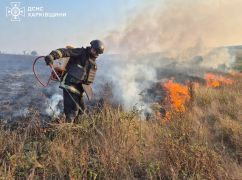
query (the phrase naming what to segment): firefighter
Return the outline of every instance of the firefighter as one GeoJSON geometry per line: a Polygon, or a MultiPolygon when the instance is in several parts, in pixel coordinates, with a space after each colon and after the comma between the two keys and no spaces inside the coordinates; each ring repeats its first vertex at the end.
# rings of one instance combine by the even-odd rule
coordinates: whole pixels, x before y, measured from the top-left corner
{"type": "Polygon", "coordinates": [[[90,86],[94,81],[97,69],[96,60],[100,54],[103,54],[104,50],[104,45],[102,41],[98,40],[94,40],[89,43],[92,45],[85,48],[61,48],[53,51],[45,57],[45,61],[47,65],[53,65],[54,60],[66,57],[69,57],[69,60],[66,66],[66,69],[59,87],[63,89],[64,113],[66,117],[66,122],[73,122],[79,115],[84,113],[86,109],[83,98],[83,94],[85,91],[89,99],[91,95],[91,88],[90,86]]]}

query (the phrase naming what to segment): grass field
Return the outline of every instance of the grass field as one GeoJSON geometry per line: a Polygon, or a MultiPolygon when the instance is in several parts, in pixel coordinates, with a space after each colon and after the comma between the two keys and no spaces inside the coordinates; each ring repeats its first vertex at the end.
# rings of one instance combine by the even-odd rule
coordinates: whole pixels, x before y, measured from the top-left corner
{"type": "Polygon", "coordinates": [[[13,128],[7,128],[1,124],[0,133],[0,179],[223,179],[242,179],[242,81],[238,76],[234,84],[215,88],[211,88],[204,86],[195,89],[193,100],[189,104],[184,112],[170,112],[169,120],[164,120],[158,116],[146,121],[140,119],[137,111],[125,112],[120,109],[107,105],[102,109],[83,116],[76,124],[60,123],[52,123],[47,128],[41,127],[38,112],[34,111],[32,117],[25,120],[13,128]]]}

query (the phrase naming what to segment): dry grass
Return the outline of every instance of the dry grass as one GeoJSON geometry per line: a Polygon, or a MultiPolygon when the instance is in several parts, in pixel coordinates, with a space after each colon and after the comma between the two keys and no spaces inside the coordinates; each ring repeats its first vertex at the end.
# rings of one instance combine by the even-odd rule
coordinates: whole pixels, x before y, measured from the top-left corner
{"type": "Polygon", "coordinates": [[[75,124],[59,123],[61,124],[51,124],[46,128],[41,127],[40,119],[37,113],[34,113],[32,119],[26,119],[21,125],[14,129],[7,129],[2,126],[0,130],[0,179],[224,179],[242,179],[242,85],[238,83],[234,85],[217,89],[202,87],[196,90],[193,104],[189,110],[185,113],[171,114],[171,120],[165,124],[160,120],[154,120],[146,121],[140,120],[138,115],[135,111],[127,113],[119,109],[107,106],[100,112],[94,112],[88,116],[84,115],[81,120],[75,124]]]}

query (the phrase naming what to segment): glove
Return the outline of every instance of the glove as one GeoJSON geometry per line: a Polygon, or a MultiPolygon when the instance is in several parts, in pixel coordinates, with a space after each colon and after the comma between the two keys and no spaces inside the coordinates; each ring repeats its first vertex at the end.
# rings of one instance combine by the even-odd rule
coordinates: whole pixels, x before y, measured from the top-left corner
{"type": "Polygon", "coordinates": [[[52,65],[54,61],[54,60],[53,56],[49,55],[47,56],[45,56],[45,61],[47,66],[52,65]]]}

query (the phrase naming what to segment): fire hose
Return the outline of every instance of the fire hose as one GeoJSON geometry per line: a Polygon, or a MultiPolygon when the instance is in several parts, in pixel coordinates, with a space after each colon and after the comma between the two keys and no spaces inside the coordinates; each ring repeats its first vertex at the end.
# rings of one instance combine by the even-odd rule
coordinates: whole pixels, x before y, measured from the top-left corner
{"type": "Polygon", "coordinates": [[[40,56],[36,58],[35,58],[34,62],[32,66],[33,72],[37,80],[43,87],[47,87],[49,84],[51,79],[51,75],[49,78],[47,82],[48,83],[43,83],[37,75],[36,73],[35,66],[36,62],[42,58],[44,58],[44,56],[40,56]]]}
{"type": "MultiPolygon", "coordinates": [[[[42,82],[38,76],[35,69],[36,62],[41,59],[45,57],[46,56],[40,56],[36,58],[35,57],[32,68],[33,70],[33,72],[37,80],[43,87],[47,87],[49,85],[52,75],[48,78],[47,83],[42,82]]],[[[68,94],[72,100],[76,105],[80,111],[84,113],[84,112],[81,108],[79,104],[78,104],[70,93],[69,90],[64,87],[63,87],[64,89],[68,94]]],[[[61,79],[55,69],[53,65],[51,64],[48,66],[50,67],[52,71],[51,74],[53,73],[54,73],[58,81],[61,82],[61,79]]]]}

